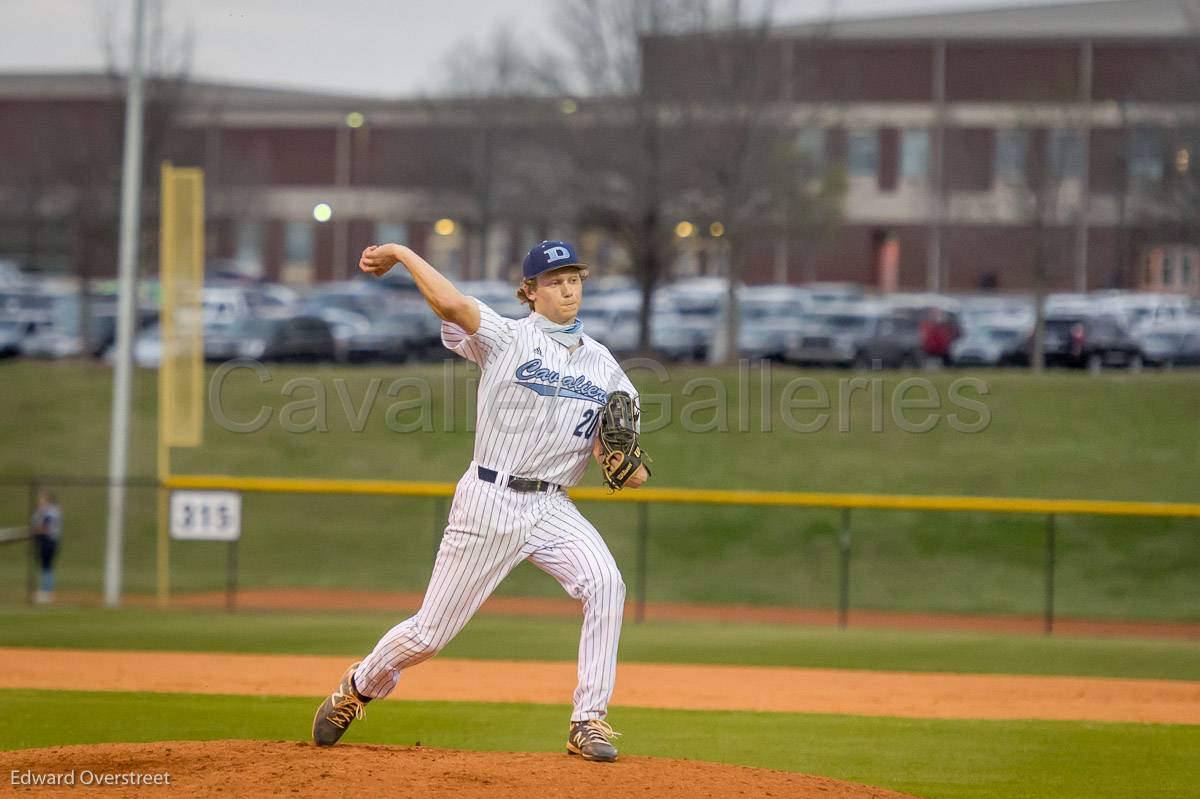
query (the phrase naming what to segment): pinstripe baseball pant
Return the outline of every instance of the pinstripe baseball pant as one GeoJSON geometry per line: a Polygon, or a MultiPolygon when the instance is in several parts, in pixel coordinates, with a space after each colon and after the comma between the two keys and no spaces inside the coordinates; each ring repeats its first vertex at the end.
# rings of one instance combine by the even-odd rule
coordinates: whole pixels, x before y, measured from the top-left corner
{"type": "Polygon", "coordinates": [[[435,655],[463,628],[481,605],[516,565],[526,558],[555,578],[570,596],[582,600],[584,613],[578,659],[578,682],[571,721],[604,718],[615,684],[616,661],[626,588],[609,549],[592,524],[585,519],[565,493],[520,493],[479,479],[474,462],[459,482],[425,596],[419,612],[389,630],[355,672],[355,684],[362,694],[376,698],[386,696],[395,687],[402,671],[435,655]]]}

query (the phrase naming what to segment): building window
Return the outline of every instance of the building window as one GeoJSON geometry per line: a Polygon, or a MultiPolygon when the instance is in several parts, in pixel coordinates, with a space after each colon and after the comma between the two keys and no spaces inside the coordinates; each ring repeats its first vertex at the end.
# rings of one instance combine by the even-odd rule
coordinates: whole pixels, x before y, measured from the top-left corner
{"type": "Polygon", "coordinates": [[[307,221],[290,221],[286,223],[284,248],[286,263],[297,264],[305,264],[310,263],[312,257],[314,240],[312,224],[307,221]]]}
{"type": "Polygon", "coordinates": [[[797,132],[795,139],[795,152],[803,159],[805,168],[813,168],[823,163],[825,159],[825,131],[816,127],[803,129],[797,132]]]}
{"type": "Polygon", "coordinates": [[[874,130],[858,130],[850,132],[848,139],[848,164],[849,172],[852,176],[869,177],[874,178],[878,175],[879,155],[879,145],[878,132],[874,130]]]}
{"type": "Polygon", "coordinates": [[[390,243],[409,244],[409,239],[408,226],[404,223],[384,222],[376,223],[374,227],[375,231],[374,239],[376,243],[390,243]]]}
{"type": "Polygon", "coordinates": [[[1128,175],[1131,180],[1160,181],[1163,176],[1162,144],[1159,132],[1154,130],[1134,130],[1129,133],[1127,144],[1127,155],[1128,175]]]}
{"type": "Polygon", "coordinates": [[[1048,132],[1047,141],[1047,156],[1052,178],[1060,179],[1078,178],[1081,174],[1082,162],[1082,138],[1080,132],[1076,130],[1053,129],[1048,132]]]}
{"type": "Polygon", "coordinates": [[[240,221],[236,228],[235,261],[239,271],[254,277],[260,277],[262,273],[263,251],[263,224],[258,221],[240,221]]]}
{"type": "Polygon", "coordinates": [[[1009,184],[1022,183],[1025,178],[1029,135],[1027,130],[996,130],[995,135],[995,148],[993,169],[997,182],[1009,184]]]}
{"type": "Polygon", "coordinates": [[[903,181],[916,181],[925,179],[929,173],[930,150],[930,135],[928,130],[904,130],[901,135],[900,146],[900,176],[903,181]]]}

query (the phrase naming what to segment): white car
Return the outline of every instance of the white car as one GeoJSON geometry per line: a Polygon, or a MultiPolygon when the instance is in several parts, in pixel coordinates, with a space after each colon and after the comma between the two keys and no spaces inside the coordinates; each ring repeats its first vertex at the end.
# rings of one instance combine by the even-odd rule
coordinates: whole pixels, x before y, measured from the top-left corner
{"type": "Polygon", "coordinates": [[[1026,328],[989,325],[983,325],[968,328],[966,334],[953,342],[950,349],[951,361],[956,365],[996,366],[1015,362],[1023,342],[1030,331],[1026,328]]]}
{"type": "Polygon", "coordinates": [[[1136,333],[1151,327],[1183,323],[1198,319],[1195,315],[1197,309],[1195,303],[1188,297],[1174,294],[1141,292],[1108,295],[1101,300],[1103,309],[1118,316],[1132,332],[1136,333]]]}
{"type": "Polygon", "coordinates": [[[230,325],[251,315],[251,304],[243,288],[230,286],[206,286],[203,290],[201,305],[204,325],[230,325]]]}

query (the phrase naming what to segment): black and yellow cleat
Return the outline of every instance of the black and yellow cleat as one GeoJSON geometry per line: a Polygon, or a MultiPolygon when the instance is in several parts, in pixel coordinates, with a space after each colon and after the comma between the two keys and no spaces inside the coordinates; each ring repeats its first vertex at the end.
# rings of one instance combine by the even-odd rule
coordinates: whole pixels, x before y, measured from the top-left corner
{"type": "Polygon", "coordinates": [[[360,694],[356,689],[353,682],[353,676],[360,663],[356,662],[349,667],[342,677],[336,690],[319,706],[313,722],[312,733],[313,742],[318,746],[327,747],[336,744],[353,720],[363,718],[365,705],[371,699],[360,694]]]}
{"type": "Polygon", "coordinates": [[[609,724],[599,718],[585,721],[572,722],[567,745],[568,754],[581,755],[585,760],[597,762],[613,762],[617,759],[618,751],[611,742],[613,738],[619,737],[620,733],[615,732],[609,724]]]}

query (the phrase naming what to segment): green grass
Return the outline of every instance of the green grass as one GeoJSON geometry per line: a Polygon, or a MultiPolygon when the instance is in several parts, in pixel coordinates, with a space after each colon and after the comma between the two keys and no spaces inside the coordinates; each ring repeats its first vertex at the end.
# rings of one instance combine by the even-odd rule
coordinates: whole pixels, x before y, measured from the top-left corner
{"type": "MultiPolygon", "coordinates": [[[[1200,779],[1200,727],[1186,726],[1020,721],[919,720],[800,714],[682,711],[616,708],[611,719],[622,732],[621,749],[627,755],[687,758],[804,772],[878,785],[929,797],[1066,797],[1191,796],[1200,779]]],[[[304,740],[315,700],[291,698],[0,690],[7,717],[22,721],[0,728],[0,749],[116,741],[197,740],[236,738],[304,740]]],[[[347,741],[499,751],[562,751],[568,708],[564,706],[393,701],[370,706],[367,719],[352,726],[347,741]]]]}
{"type": "MultiPolygon", "coordinates": [[[[991,422],[981,433],[956,433],[943,415],[932,432],[917,435],[899,429],[887,403],[903,374],[883,375],[882,432],[873,432],[870,393],[845,394],[850,373],[774,371],[771,433],[761,432],[759,373],[750,374],[748,398],[741,395],[736,371],[673,369],[666,385],[645,372],[635,373],[651,421],[660,414],[650,395],[668,393],[675,423],[646,437],[657,485],[1196,501],[1200,476],[1200,373],[1083,375],[982,372],[991,422]],[[784,424],[778,398],[796,377],[819,380],[836,409],[839,393],[849,397],[848,432],[832,420],[820,433],[796,433],[784,424]],[[717,389],[688,387],[689,380],[715,374],[730,400],[728,432],[686,432],[679,423],[688,402],[712,398],[717,389]],[[742,408],[748,411],[749,432],[736,432],[742,408]]],[[[271,367],[272,380],[262,385],[246,371],[233,374],[222,393],[228,415],[247,420],[265,405],[272,419],[259,433],[235,434],[216,426],[208,409],[205,446],[176,452],[174,468],[183,472],[454,480],[471,455],[465,366],[451,374],[457,399],[447,414],[442,367],[346,369],[271,367]],[[430,386],[432,432],[397,433],[387,428],[387,408],[414,392],[388,397],[385,390],[396,376],[423,378],[430,386]],[[278,423],[286,403],[312,396],[306,388],[284,397],[289,379],[316,376],[328,397],[328,432],[288,433],[278,423]],[[352,431],[335,388],[344,379],[351,403],[360,403],[372,378],[382,381],[362,432],[352,431]]],[[[851,598],[856,607],[938,611],[1036,613],[1042,608],[1044,518],[1016,515],[855,511],[851,598]]],[[[647,597],[653,601],[735,602],[829,607],[837,598],[839,513],[817,509],[655,506],[649,512],[647,597]]],[[[246,495],[239,563],[243,585],[421,590],[446,508],[431,499],[246,495]]],[[[1200,620],[1200,520],[1067,517],[1058,519],[1058,610],[1065,616],[1200,620]]],[[[20,422],[0,427],[0,476],[103,473],[106,468],[109,370],[89,364],[14,362],[0,364],[0,416],[20,422]]],[[[99,591],[105,519],[103,488],[59,488],[68,520],[59,581],[63,589],[99,591]]],[[[126,574],[129,591],[153,591],[155,493],[136,489],[130,493],[126,574]]],[[[212,544],[185,544],[172,549],[172,577],[178,590],[209,590],[223,584],[225,549],[212,544]]],[[[611,503],[587,503],[582,507],[606,536],[631,586],[637,586],[635,509],[611,503]]],[[[137,372],[130,468],[147,476],[153,469],[154,374],[137,372]]],[[[501,589],[501,593],[558,596],[559,586],[531,567],[520,567],[501,589]]],[[[0,484],[0,526],[21,524],[27,514],[27,486],[0,484]]],[[[19,598],[23,565],[6,547],[0,563],[0,600],[19,598]]],[[[929,376],[943,398],[958,373],[929,376]]],[[[796,411],[798,420],[812,420],[815,411],[796,411]]]]}
{"type": "MultiPolygon", "coordinates": [[[[659,621],[624,625],[620,647],[622,662],[704,663],[934,672],[1040,674],[1200,680],[1200,642],[1190,641],[1028,636],[829,629],[786,626],[659,621]]],[[[349,658],[364,655],[403,614],[205,612],[78,609],[0,609],[1,642],[10,646],[150,650],[178,650],[340,655],[349,658]]],[[[574,661],[577,653],[579,620],[483,616],[475,618],[443,653],[450,658],[574,661]]]]}
{"type": "MultiPolygon", "coordinates": [[[[872,431],[872,395],[847,385],[855,374],[773,369],[770,433],[762,429],[760,374],[755,365],[743,393],[735,370],[696,367],[671,369],[665,382],[641,369],[632,373],[644,397],[644,423],[651,424],[669,403],[669,425],[646,436],[658,469],[654,482],[666,486],[722,486],[795,490],[1014,495],[1080,498],[1195,501],[1200,468],[1200,373],[1089,376],[1055,372],[1037,378],[1020,372],[943,373],[927,376],[941,398],[936,428],[926,433],[904,432],[895,421],[891,402],[904,373],[881,373],[881,432],[872,431]],[[797,378],[821,383],[835,417],[818,433],[799,433],[785,425],[780,399],[789,382],[797,378]],[[947,401],[949,384],[965,375],[983,381],[987,394],[965,389],[963,394],[987,405],[991,422],[979,433],[957,433],[946,420],[954,412],[965,422],[979,417],[947,401]],[[701,423],[713,421],[714,413],[694,410],[721,391],[728,397],[727,431],[688,432],[681,422],[686,415],[701,423]],[[847,403],[846,433],[838,429],[839,396],[847,403]],[[720,389],[694,382],[715,377],[720,389]],[[737,431],[744,408],[749,429],[737,431]]],[[[443,387],[447,371],[440,365],[400,368],[270,367],[270,381],[262,384],[246,369],[227,377],[220,395],[226,416],[245,421],[266,406],[273,416],[257,433],[236,433],[220,428],[207,404],[205,445],[177,453],[175,468],[182,472],[457,480],[470,456],[468,377],[477,373],[458,362],[449,374],[456,391],[450,405],[443,387]],[[387,388],[396,377],[415,378],[429,386],[431,431],[395,432],[387,427],[387,411],[393,404],[416,397],[415,388],[387,397],[387,388]],[[283,394],[291,378],[314,377],[327,397],[327,432],[289,433],[282,426],[285,405],[314,396],[307,387],[283,394]],[[334,384],[344,380],[350,405],[360,404],[373,380],[381,381],[362,430],[354,431],[334,384]]],[[[0,396],[0,416],[21,421],[0,431],[0,475],[105,473],[110,371],[94,364],[13,361],[0,364],[0,382],[18,389],[0,396]]],[[[136,371],[131,471],[145,476],[153,473],[154,372],[136,371]]],[[[821,410],[794,410],[799,422],[813,422],[821,410]]],[[[797,399],[815,398],[814,389],[794,394],[797,399]]],[[[924,414],[909,410],[901,414],[914,421],[924,414]]],[[[401,422],[420,418],[412,412],[398,415],[401,422]]],[[[296,413],[293,420],[303,422],[312,415],[296,413]]]]}

